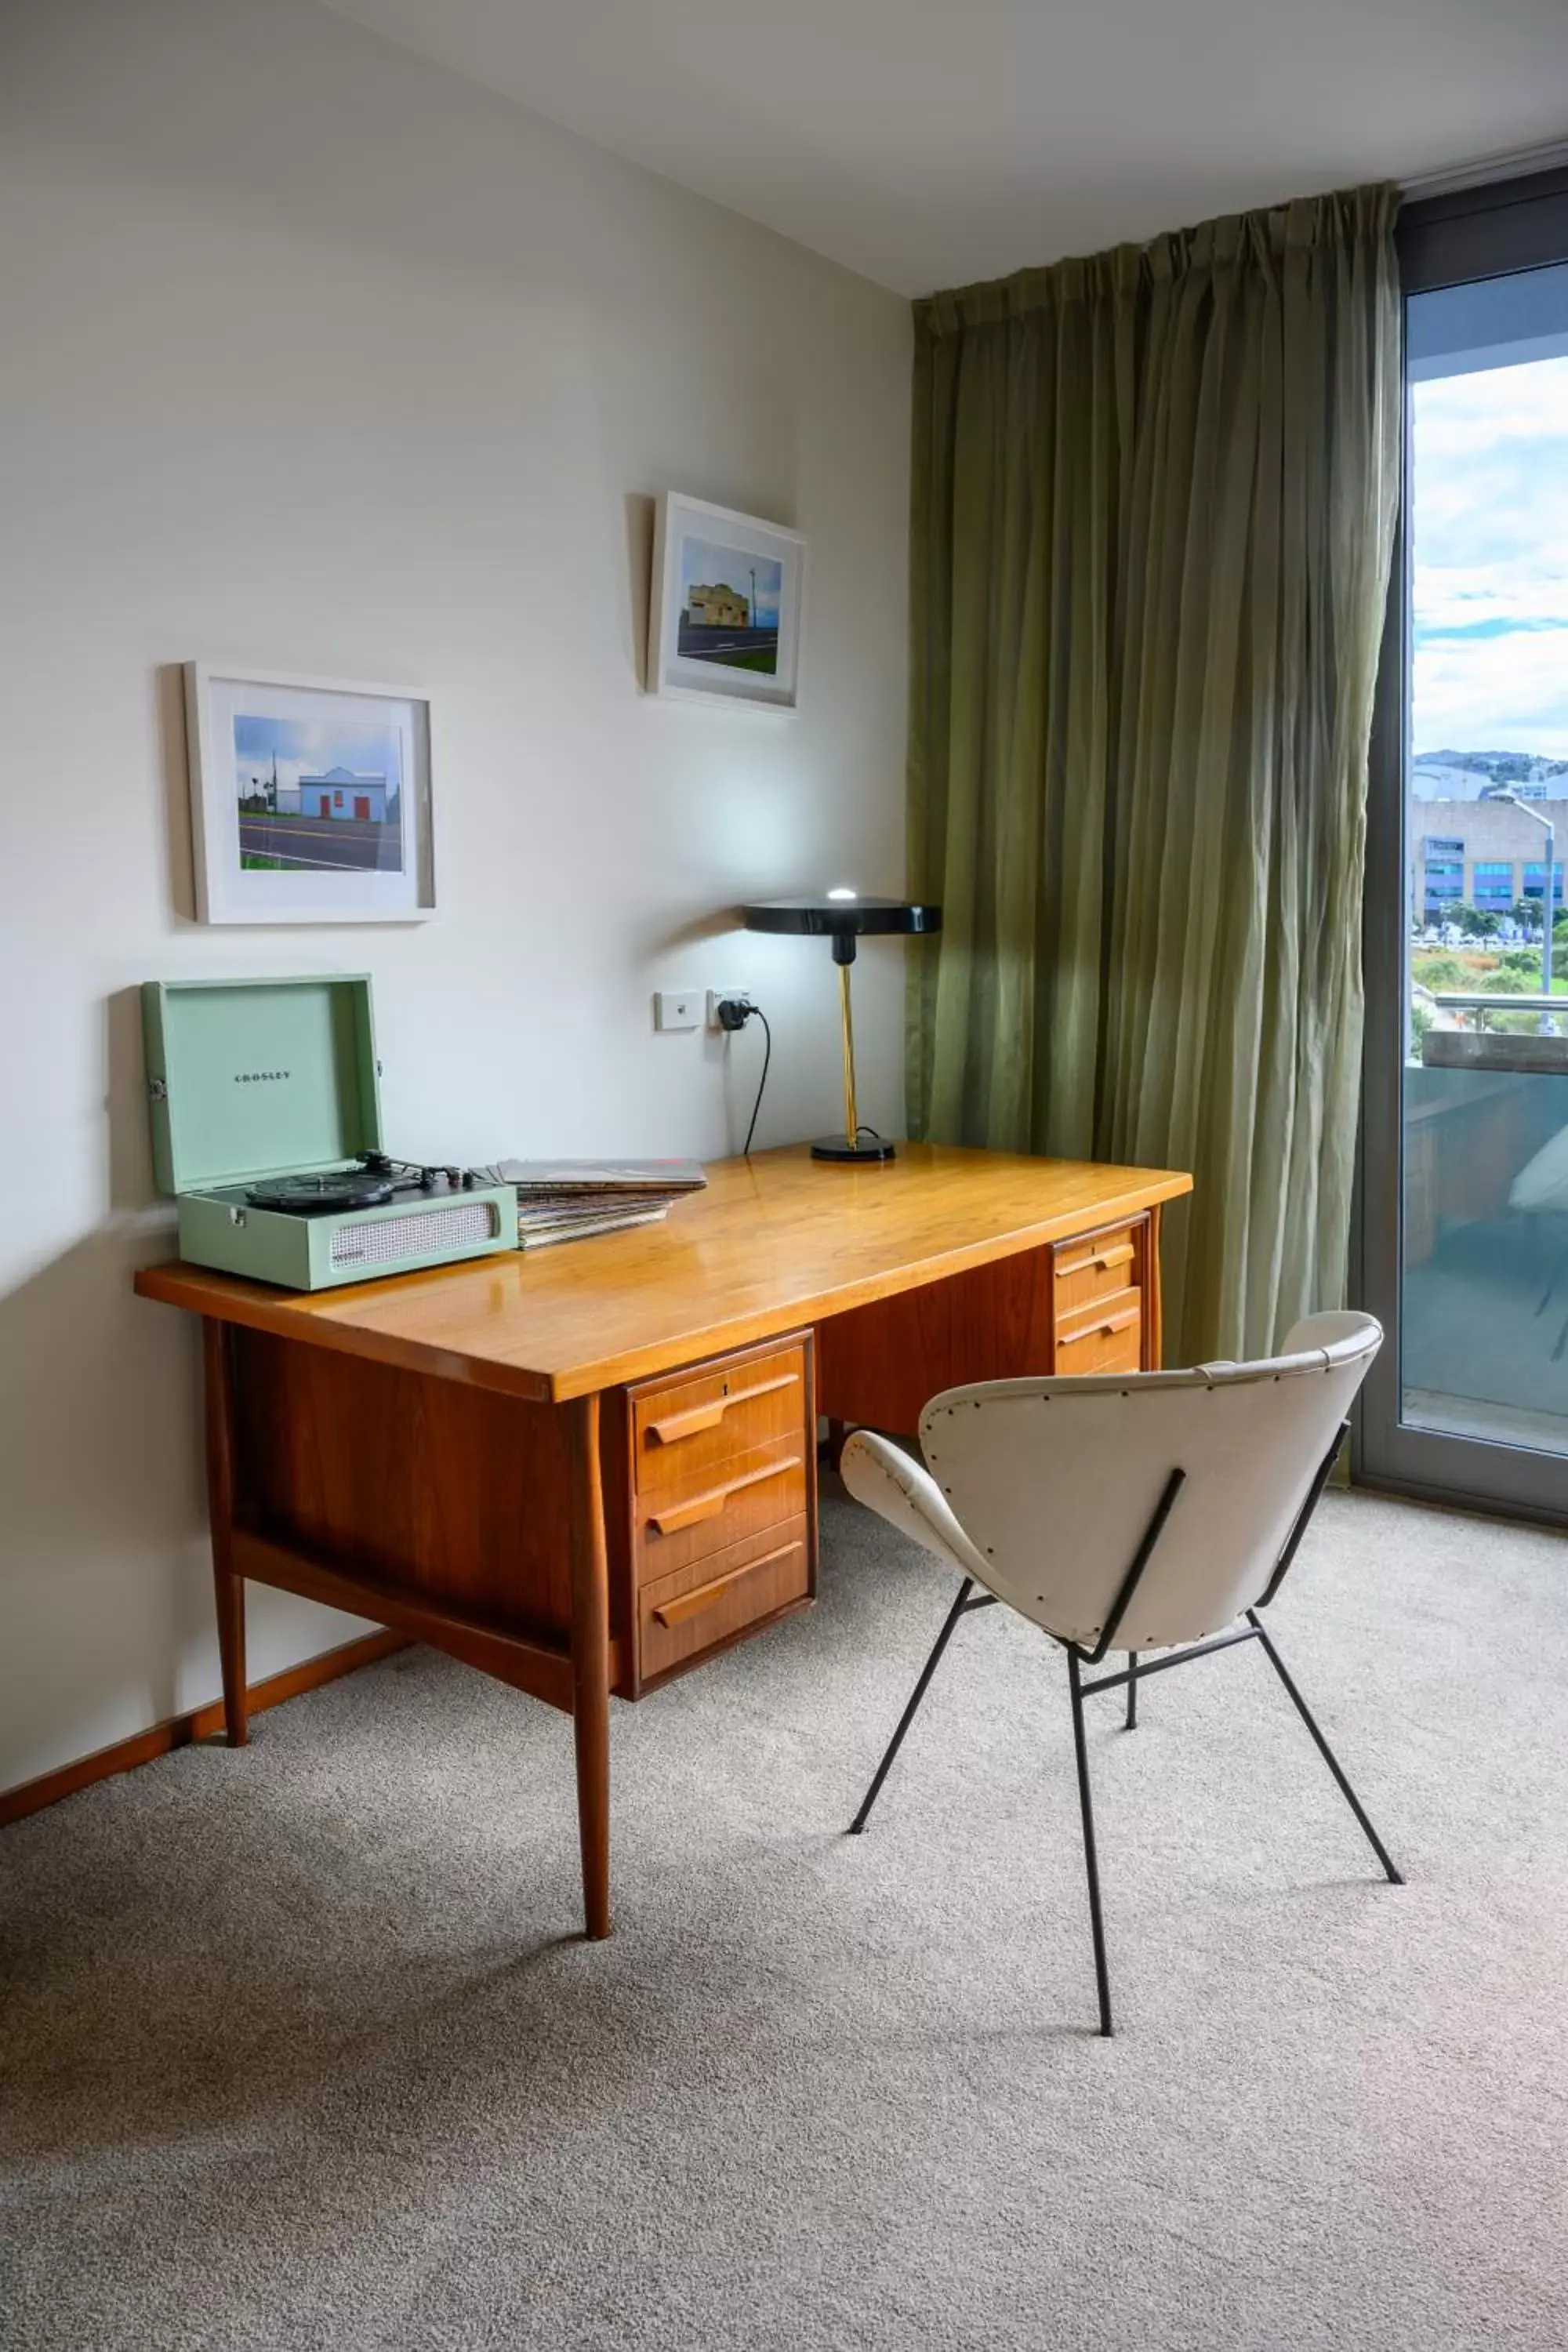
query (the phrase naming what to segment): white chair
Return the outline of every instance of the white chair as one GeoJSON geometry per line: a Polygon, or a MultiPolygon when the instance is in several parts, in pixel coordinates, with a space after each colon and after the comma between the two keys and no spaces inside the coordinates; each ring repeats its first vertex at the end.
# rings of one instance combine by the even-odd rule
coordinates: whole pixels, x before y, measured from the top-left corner
{"type": "Polygon", "coordinates": [[[1370,1316],[1346,1312],[1311,1316],[1289,1331],[1280,1358],[1247,1364],[1216,1363],[1175,1372],[1000,1381],[949,1390],[931,1400],[919,1424],[927,1469],[888,1438],[858,1431],[844,1444],[840,1472],[849,1492],[958,1572],[960,1590],[852,1826],[860,1832],[961,1615],[1001,1600],[1032,1620],[1066,1650],[1102,2035],[1113,2031],[1082,1702],[1096,1692],[1126,1687],[1128,1729],[1135,1727],[1138,1684],[1150,1675],[1242,1642],[1259,1641],[1392,1883],[1404,1883],[1258,1617],[1279,1591],[1340,1450],[1351,1404],[1382,1342],[1381,1328],[1370,1316]],[[1084,1681],[1112,1649],[1130,1654],[1125,1669],[1084,1681]]]}

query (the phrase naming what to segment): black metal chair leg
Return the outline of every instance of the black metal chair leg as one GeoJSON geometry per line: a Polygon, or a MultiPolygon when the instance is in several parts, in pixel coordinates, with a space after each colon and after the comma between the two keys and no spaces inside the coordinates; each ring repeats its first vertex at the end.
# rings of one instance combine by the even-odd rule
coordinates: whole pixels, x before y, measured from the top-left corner
{"type": "Polygon", "coordinates": [[[1249,1609],[1246,1613],[1270,1663],[1306,1726],[1391,1883],[1404,1885],[1404,1877],[1394,1863],[1256,1612],[1249,1609]]]}
{"type": "Polygon", "coordinates": [[[1131,1730],[1137,1727],[1137,1696],[1138,1652],[1129,1652],[1129,1674],[1125,1723],[1125,1729],[1131,1730]]]}
{"type": "Polygon", "coordinates": [[[863,1832],[877,1797],[927,1690],[947,1644],[965,1608],[973,1587],[973,1579],[963,1579],[956,1599],[945,1621],[855,1819],[850,1825],[849,1834],[858,1834],[863,1832]]]}
{"type": "Polygon", "coordinates": [[[1085,1862],[1089,1893],[1100,2015],[1099,2034],[1109,2039],[1113,2033],[1108,1967],[1100,1887],[1089,1773],[1085,1730],[1079,1663],[1076,1649],[1068,1648],[1068,1658],[1075,1748],[1079,1790],[1085,1862]]]}

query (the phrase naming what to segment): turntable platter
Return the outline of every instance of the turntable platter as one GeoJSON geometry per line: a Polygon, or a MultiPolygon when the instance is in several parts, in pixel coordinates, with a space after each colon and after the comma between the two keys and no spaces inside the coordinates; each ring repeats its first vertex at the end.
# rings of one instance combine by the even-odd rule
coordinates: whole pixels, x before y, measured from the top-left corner
{"type": "Polygon", "coordinates": [[[357,1169],[312,1174],[301,1173],[265,1180],[247,1189],[246,1201],[254,1207],[306,1214],[383,1205],[394,1199],[395,1184],[390,1179],[357,1169]]]}

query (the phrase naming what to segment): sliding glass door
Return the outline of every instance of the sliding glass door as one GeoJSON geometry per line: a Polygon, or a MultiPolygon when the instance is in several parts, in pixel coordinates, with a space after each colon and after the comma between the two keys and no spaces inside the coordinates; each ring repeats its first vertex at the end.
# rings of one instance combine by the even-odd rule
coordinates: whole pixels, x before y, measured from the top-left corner
{"type": "Polygon", "coordinates": [[[1362,1292],[1390,1334],[1364,1408],[1358,1451],[1362,1475],[1404,1488],[1568,1517],[1568,914],[1563,888],[1568,849],[1568,173],[1408,207],[1400,226],[1405,306],[1406,440],[1402,535],[1391,597],[1373,752],[1367,908],[1368,1024],[1361,1232],[1362,1292]]]}

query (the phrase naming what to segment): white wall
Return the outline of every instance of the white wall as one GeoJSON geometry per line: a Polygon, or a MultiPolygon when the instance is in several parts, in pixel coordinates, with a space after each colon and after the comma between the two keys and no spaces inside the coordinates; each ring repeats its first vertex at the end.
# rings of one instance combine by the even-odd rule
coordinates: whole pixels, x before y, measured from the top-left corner
{"type": "MultiPolygon", "coordinates": [[[[652,1034],[654,987],[752,982],[775,1020],[764,1141],[829,1128],[838,1105],[834,972],[825,950],[731,932],[720,913],[743,898],[847,878],[871,888],[900,886],[909,362],[907,314],[898,299],[299,0],[9,0],[0,15],[0,976],[6,1045],[0,1174],[0,1787],[17,1783],[216,1693],[200,1472],[194,1329],[129,1290],[135,1264],[169,1253],[166,1213],[153,1203],[134,990],[144,977],[369,968],[375,979],[388,1141],[408,1154],[638,1150],[716,1156],[739,1145],[762,1042],[652,1034]],[[206,931],[193,923],[177,663],[199,656],[426,686],[434,696],[442,909],[426,928],[206,931]],[[795,525],[810,542],[803,709],[796,720],[665,705],[638,692],[651,494],[668,485],[795,525]]],[[[900,1112],[898,950],[867,950],[857,970],[865,1115],[896,1128],[900,1112]]],[[[279,1594],[251,1593],[251,1673],[258,1677],[342,1640],[355,1623],[279,1594]]]]}

